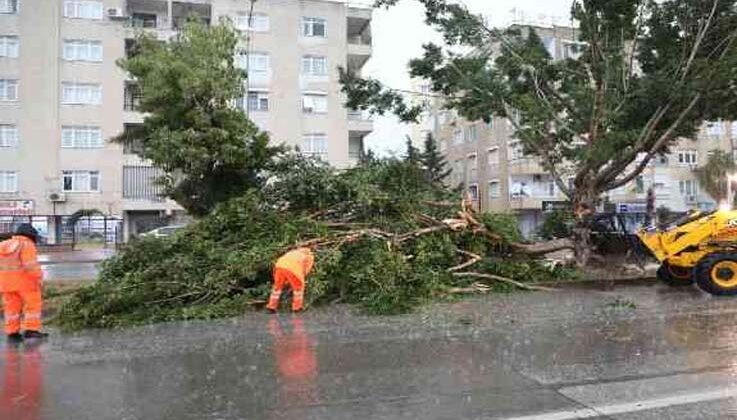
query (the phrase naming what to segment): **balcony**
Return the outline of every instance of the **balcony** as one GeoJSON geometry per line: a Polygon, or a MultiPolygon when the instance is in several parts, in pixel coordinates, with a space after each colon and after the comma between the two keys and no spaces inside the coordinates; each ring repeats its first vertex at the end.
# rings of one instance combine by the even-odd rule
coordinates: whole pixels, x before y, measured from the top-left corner
{"type": "Polygon", "coordinates": [[[535,158],[523,158],[521,159],[510,160],[508,166],[508,170],[510,175],[526,175],[547,174],[547,170],[546,172],[535,158]]]}
{"type": "Polygon", "coordinates": [[[543,198],[517,195],[510,195],[510,209],[515,210],[542,210],[543,206],[543,198]]]}
{"type": "Polygon", "coordinates": [[[371,133],[373,130],[373,121],[370,116],[367,112],[348,110],[347,115],[348,124],[348,128],[350,133],[362,136],[371,133]]]}
{"type": "Polygon", "coordinates": [[[347,20],[348,59],[347,64],[349,69],[355,72],[359,72],[366,62],[371,57],[372,51],[371,20],[371,9],[357,8],[349,8],[347,20]]]}
{"type": "Polygon", "coordinates": [[[139,87],[136,83],[126,82],[124,89],[124,99],[123,110],[127,112],[138,112],[140,108],[142,97],[142,93],[139,87]]]}
{"type": "Polygon", "coordinates": [[[193,18],[201,20],[206,25],[210,24],[212,15],[211,6],[208,1],[204,0],[172,1],[162,0],[128,0],[126,9],[126,13],[128,17],[127,26],[136,29],[151,29],[161,31],[163,35],[167,35],[173,30],[179,30],[189,18],[193,18]]]}

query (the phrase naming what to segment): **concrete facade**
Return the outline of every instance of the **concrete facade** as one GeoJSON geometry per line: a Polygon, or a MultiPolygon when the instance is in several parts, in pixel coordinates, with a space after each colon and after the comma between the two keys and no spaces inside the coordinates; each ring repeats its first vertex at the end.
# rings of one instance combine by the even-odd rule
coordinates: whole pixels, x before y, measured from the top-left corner
{"type": "MultiPolygon", "coordinates": [[[[429,107],[424,116],[424,120],[413,129],[413,136],[421,136],[431,131],[453,170],[450,183],[463,186],[482,211],[513,212],[518,216],[521,231],[527,236],[533,235],[544,220],[548,211],[566,203],[567,199],[536,158],[523,154],[519,142],[514,136],[514,127],[508,119],[495,118],[489,123],[468,121],[458,116],[454,111],[443,109],[442,100],[428,96],[429,107]]],[[[719,121],[705,124],[695,139],[679,139],[666,155],[654,160],[636,180],[625,186],[609,192],[602,198],[605,203],[600,210],[625,214],[628,226],[631,230],[645,221],[647,190],[652,187],[656,197],[656,207],[665,207],[674,212],[684,212],[691,209],[712,209],[717,204],[698,185],[694,169],[706,164],[710,150],[717,149],[733,153],[737,139],[737,123],[719,121]]],[[[565,27],[535,27],[548,50],[554,57],[563,58],[575,53],[574,29],[565,27]]]]}
{"type": "MultiPolygon", "coordinates": [[[[131,225],[137,216],[148,217],[177,214],[180,210],[177,204],[158,198],[158,189],[151,181],[156,172],[129,148],[107,141],[124,131],[125,125],[143,122],[143,115],[136,110],[135,86],[116,64],[139,31],[151,31],[163,40],[172,37],[187,16],[197,15],[210,24],[229,18],[242,33],[239,62],[250,69],[248,88],[252,95],[240,101],[248,115],[275,140],[317,155],[340,167],[351,166],[363,151],[363,137],[372,131],[372,121],[344,109],[336,66],[347,66],[358,72],[371,54],[371,10],[349,7],[344,3],[321,0],[256,1],[248,30],[249,1],[239,0],[108,0],[86,1],[54,0],[11,0],[0,5],[0,45],[6,46],[0,57],[0,212],[6,222],[14,216],[67,216],[81,209],[95,209],[124,220],[126,235],[141,230],[131,225]]],[[[52,237],[54,228],[47,226],[52,237]]]]}

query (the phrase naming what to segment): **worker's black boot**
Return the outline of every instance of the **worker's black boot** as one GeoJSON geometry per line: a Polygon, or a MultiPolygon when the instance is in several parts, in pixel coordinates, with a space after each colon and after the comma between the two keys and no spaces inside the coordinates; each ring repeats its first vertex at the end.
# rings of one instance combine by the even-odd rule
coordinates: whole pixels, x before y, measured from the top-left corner
{"type": "Polygon", "coordinates": [[[11,334],[8,334],[7,337],[7,341],[12,344],[13,343],[19,343],[23,341],[23,336],[19,333],[15,333],[11,334]]]}
{"type": "Polygon", "coordinates": [[[44,333],[39,331],[31,330],[26,330],[24,333],[23,338],[28,339],[43,339],[48,337],[48,333],[44,333]]]}

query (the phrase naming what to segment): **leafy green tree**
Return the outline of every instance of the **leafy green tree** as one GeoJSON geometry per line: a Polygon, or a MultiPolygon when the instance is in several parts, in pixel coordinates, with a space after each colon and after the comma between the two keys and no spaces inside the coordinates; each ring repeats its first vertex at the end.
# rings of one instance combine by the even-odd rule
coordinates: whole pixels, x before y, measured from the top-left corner
{"type": "Polygon", "coordinates": [[[442,185],[451,173],[451,168],[449,168],[446,160],[442,153],[438,150],[437,142],[433,137],[431,133],[428,133],[424,143],[424,149],[421,154],[421,160],[428,177],[429,182],[436,185],[442,185]]]}
{"type": "Polygon", "coordinates": [[[244,95],[245,72],[234,65],[234,56],[238,38],[236,32],[227,24],[209,27],[194,21],[187,23],[183,31],[171,41],[164,44],[145,32],[136,38],[137,49],[135,55],[119,61],[119,66],[135,78],[142,95],[140,109],[146,116],[142,125],[118,137],[117,141],[123,142],[133,138],[140,142],[140,154],[166,173],[159,181],[164,186],[166,195],[176,201],[196,217],[208,214],[216,204],[240,195],[249,189],[261,187],[263,180],[260,174],[279,150],[270,146],[267,134],[259,130],[234,104],[236,99],[244,95]]]}
{"type": "Polygon", "coordinates": [[[718,203],[726,203],[729,198],[729,176],[733,174],[737,169],[733,158],[730,153],[725,152],[721,150],[712,150],[709,156],[707,163],[702,167],[696,169],[697,178],[701,187],[718,203]]]}
{"type": "MultiPolygon", "coordinates": [[[[718,119],[734,120],[737,115],[735,95],[737,56],[735,41],[737,34],[737,0],[574,0],[571,11],[577,28],[571,31],[580,48],[580,57],[560,59],[552,58],[534,28],[515,26],[501,29],[489,27],[482,17],[470,13],[463,4],[444,0],[417,0],[425,6],[427,23],[441,32],[446,45],[425,44],[423,57],[410,61],[411,76],[430,80],[433,91],[445,96],[445,105],[469,120],[489,120],[496,115],[510,120],[527,153],[538,157],[559,188],[571,201],[575,218],[576,253],[580,264],[586,264],[591,254],[591,216],[603,192],[625,185],[637,177],[653,158],[665,152],[678,137],[693,137],[703,121],[718,119]]],[[[342,69],[341,79],[349,107],[381,113],[391,110],[403,120],[415,120],[422,110],[407,105],[400,94],[342,69]]],[[[377,6],[390,6],[400,0],[377,0],[377,6]]]]}

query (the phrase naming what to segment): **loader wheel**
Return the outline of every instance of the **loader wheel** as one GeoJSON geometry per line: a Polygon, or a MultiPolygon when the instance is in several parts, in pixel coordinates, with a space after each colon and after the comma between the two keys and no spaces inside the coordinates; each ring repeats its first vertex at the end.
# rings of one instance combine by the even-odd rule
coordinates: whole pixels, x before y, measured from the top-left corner
{"type": "Polygon", "coordinates": [[[737,255],[727,254],[713,254],[705,256],[701,259],[694,269],[694,278],[700,288],[709,293],[715,295],[737,295],[737,255]]]}
{"type": "Polygon", "coordinates": [[[692,285],[694,281],[692,275],[692,270],[688,268],[671,265],[667,263],[663,263],[657,271],[657,278],[669,286],[679,287],[692,285]]]}

